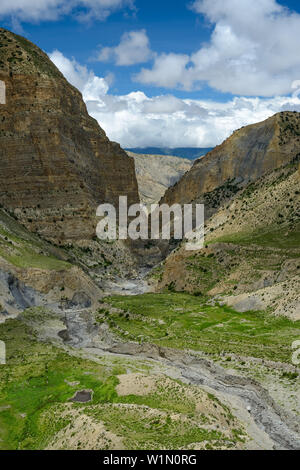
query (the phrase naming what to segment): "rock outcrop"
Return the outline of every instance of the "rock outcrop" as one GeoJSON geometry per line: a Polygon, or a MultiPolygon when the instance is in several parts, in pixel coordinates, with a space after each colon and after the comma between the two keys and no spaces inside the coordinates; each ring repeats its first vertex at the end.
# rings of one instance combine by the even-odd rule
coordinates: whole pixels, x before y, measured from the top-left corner
{"type": "Polygon", "coordinates": [[[160,155],[149,155],[135,154],[131,152],[127,152],[129,156],[134,158],[139,191],[141,202],[149,206],[152,204],[158,203],[165,193],[168,188],[178,182],[183,175],[191,168],[192,164],[190,160],[172,156],[160,155]]]}
{"type": "Polygon", "coordinates": [[[89,116],[81,95],[77,89],[70,85],[44,52],[27,40],[1,28],[0,33],[0,80],[5,83],[6,93],[6,104],[0,104],[0,204],[11,211],[30,231],[39,233],[46,239],[62,244],[84,240],[90,240],[95,236],[96,216],[96,207],[103,202],[117,203],[120,195],[127,195],[129,205],[140,201],[135,173],[134,162],[116,143],[111,143],[95,119],[89,116]]]}

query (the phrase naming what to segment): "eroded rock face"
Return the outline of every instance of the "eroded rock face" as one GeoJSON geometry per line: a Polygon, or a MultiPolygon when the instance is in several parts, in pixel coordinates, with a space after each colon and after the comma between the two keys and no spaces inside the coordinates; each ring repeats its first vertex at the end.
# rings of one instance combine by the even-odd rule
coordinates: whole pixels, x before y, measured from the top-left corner
{"type": "Polygon", "coordinates": [[[192,252],[186,250],[184,245],[170,255],[155,274],[158,292],[167,288],[181,292],[186,291],[197,295],[206,294],[215,298],[214,302],[224,301],[239,311],[271,309],[276,315],[285,315],[294,320],[300,320],[299,274],[300,236],[300,182],[299,163],[295,161],[258,179],[236,194],[229,203],[221,206],[214,215],[206,220],[205,243],[203,250],[192,252]]]}
{"type": "Polygon", "coordinates": [[[135,165],[140,197],[141,201],[150,208],[151,204],[158,203],[165,193],[168,188],[178,182],[183,175],[192,167],[192,161],[182,158],[173,156],[161,155],[148,155],[136,154],[131,152],[127,152],[129,156],[133,157],[135,161],[135,165]]]}
{"type": "Polygon", "coordinates": [[[6,83],[6,104],[0,104],[0,203],[12,211],[23,224],[32,231],[36,231],[46,239],[62,243],[67,241],[90,240],[95,234],[96,220],[95,215],[97,206],[103,202],[117,203],[120,195],[127,195],[129,204],[139,202],[138,190],[133,159],[128,156],[118,144],[110,142],[105,133],[94,119],[89,116],[80,92],[68,83],[46,54],[27,40],[0,28],[0,80],[6,83]]]}
{"type": "Polygon", "coordinates": [[[210,209],[218,207],[226,198],[230,199],[235,191],[252,181],[256,180],[265,174],[274,170],[294,160],[300,152],[300,113],[283,112],[277,114],[263,122],[245,127],[237,131],[221,145],[216,147],[203,158],[197,161],[189,172],[185,174],[178,184],[169,189],[162,201],[168,203],[189,203],[193,201],[205,201],[209,216],[211,214],[210,209]],[[209,193],[212,197],[208,198],[209,193]]]}

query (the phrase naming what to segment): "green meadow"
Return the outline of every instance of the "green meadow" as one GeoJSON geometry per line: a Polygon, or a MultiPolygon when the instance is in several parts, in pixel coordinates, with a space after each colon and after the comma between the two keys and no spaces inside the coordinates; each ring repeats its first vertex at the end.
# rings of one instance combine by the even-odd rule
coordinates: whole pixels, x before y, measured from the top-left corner
{"type": "MultiPolygon", "coordinates": [[[[110,325],[116,334],[127,340],[148,342],[171,348],[188,349],[218,355],[223,352],[246,356],[250,356],[282,362],[291,363],[291,343],[300,337],[300,321],[294,322],[285,317],[275,316],[267,312],[253,312],[239,313],[229,307],[218,305],[213,306],[206,303],[204,298],[181,293],[165,293],[163,294],[147,294],[131,297],[118,296],[105,299],[108,304],[121,310],[119,313],[112,313],[107,317],[110,325]]],[[[98,321],[104,321],[106,317],[100,309],[98,321]]]]}

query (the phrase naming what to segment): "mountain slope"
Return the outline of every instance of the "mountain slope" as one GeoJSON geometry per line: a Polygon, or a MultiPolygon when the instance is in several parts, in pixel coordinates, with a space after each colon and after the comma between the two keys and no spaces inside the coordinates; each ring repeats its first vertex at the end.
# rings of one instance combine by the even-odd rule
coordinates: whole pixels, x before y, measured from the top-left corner
{"type": "Polygon", "coordinates": [[[300,113],[282,112],[260,123],[245,127],[237,131],[222,144],[210,152],[203,158],[195,162],[191,170],[175,185],[167,191],[162,201],[169,204],[177,203],[204,202],[206,206],[207,217],[211,216],[221,204],[228,200],[239,190],[251,182],[256,180],[265,174],[294,160],[300,152],[300,113]]]}
{"type": "Polygon", "coordinates": [[[222,205],[206,222],[206,248],[196,252],[187,252],[183,246],[170,255],[161,269],[158,285],[159,290],[172,286],[172,290],[186,291],[216,297],[225,301],[241,311],[268,309],[278,314],[283,314],[295,319],[300,319],[300,179],[299,162],[295,161],[270,172],[236,193],[228,202],[222,205]]]}
{"type": "Polygon", "coordinates": [[[27,308],[35,306],[48,306],[56,310],[63,301],[71,301],[76,296],[78,302],[95,304],[101,295],[100,289],[80,266],[80,259],[76,258],[74,254],[51,244],[42,239],[37,235],[30,232],[5,211],[0,208],[0,322],[6,319],[8,315],[15,315],[27,308]]]}
{"type": "Polygon", "coordinates": [[[79,91],[69,84],[48,57],[36,46],[23,38],[0,28],[0,80],[6,84],[6,104],[0,106],[1,119],[0,134],[0,202],[4,207],[11,210],[30,231],[37,232],[47,239],[62,244],[72,241],[91,240],[95,235],[95,217],[96,207],[103,202],[117,203],[120,195],[127,195],[130,204],[139,202],[139,198],[133,160],[115,143],[110,142],[96,121],[89,116],[79,91]]]}
{"type": "Polygon", "coordinates": [[[135,162],[136,174],[138,182],[139,191],[141,202],[147,205],[158,203],[168,188],[174,184],[190,169],[192,164],[189,160],[177,157],[161,155],[143,155],[127,152],[129,156],[133,157],[135,162]]]}

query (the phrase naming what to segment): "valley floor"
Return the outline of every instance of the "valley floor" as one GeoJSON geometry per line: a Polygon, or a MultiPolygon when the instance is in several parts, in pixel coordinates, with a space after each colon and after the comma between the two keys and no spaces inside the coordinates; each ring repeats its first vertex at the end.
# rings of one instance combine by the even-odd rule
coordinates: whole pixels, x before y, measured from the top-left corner
{"type": "Polygon", "coordinates": [[[43,308],[26,309],[17,319],[10,319],[0,325],[0,337],[7,345],[7,364],[0,367],[0,449],[280,449],[298,449],[300,440],[299,370],[291,362],[291,343],[300,336],[300,323],[261,312],[236,313],[233,309],[216,304],[208,299],[190,295],[167,292],[162,294],[108,297],[100,302],[98,310],[72,310],[55,313],[43,308]],[[73,399],[79,391],[85,391],[92,401],[80,402],[73,399]]]}

